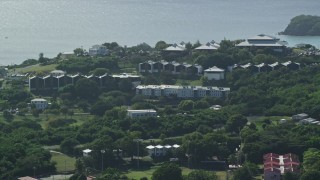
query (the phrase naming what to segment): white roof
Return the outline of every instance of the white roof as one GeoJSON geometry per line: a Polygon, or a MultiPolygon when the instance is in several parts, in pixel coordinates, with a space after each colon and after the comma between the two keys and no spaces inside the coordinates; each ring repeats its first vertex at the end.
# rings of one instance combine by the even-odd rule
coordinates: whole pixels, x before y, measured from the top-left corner
{"type": "Polygon", "coordinates": [[[236,46],[243,47],[253,46],[268,47],[281,47],[287,45],[287,42],[283,41],[280,41],[280,39],[269,35],[261,34],[256,36],[247,39],[247,40],[236,45],[236,46]]]}
{"type": "Polygon", "coordinates": [[[165,145],[164,147],[168,149],[172,147],[171,145],[165,145]]]}
{"type": "Polygon", "coordinates": [[[212,67],[203,71],[207,72],[223,72],[226,70],[222,69],[221,69],[215,66],[212,67]]]}
{"type": "Polygon", "coordinates": [[[178,148],[181,146],[176,144],[175,144],[171,147],[178,148]]]}
{"type": "Polygon", "coordinates": [[[34,98],[36,99],[32,99],[31,102],[36,102],[43,101],[45,102],[48,101],[42,98],[34,98]]]}
{"type": "Polygon", "coordinates": [[[259,35],[251,37],[252,38],[248,38],[248,40],[279,40],[279,38],[274,37],[274,36],[262,34],[259,34],[259,35]]]}
{"type": "Polygon", "coordinates": [[[154,147],[157,147],[155,148],[161,149],[165,146],[159,145],[158,145],[154,147]]]}
{"type": "Polygon", "coordinates": [[[184,47],[180,45],[174,44],[173,45],[166,48],[165,50],[168,51],[184,51],[187,49],[184,47]]]}
{"type": "Polygon", "coordinates": [[[122,74],[116,75],[112,75],[112,77],[117,78],[137,78],[141,76],[124,73],[122,74]]]}
{"type": "Polygon", "coordinates": [[[54,70],[49,73],[58,73],[65,74],[67,72],[60,70],[54,70]]]}
{"type": "Polygon", "coordinates": [[[126,110],[129,112],[133,112],[134,114],[134,112],[138,113],[147,112],[151,112],[155,113],[157,112],[153,109],[146,109],[142,110],[126,110]]]}
{"type": "Polygon", "coordinates": [[[86,149],[82,151],[85,153],[89,153],[93,151],[90,149],[86,149]]]}
{"type": "Polygon", "coordinates": [[[221,46],[213,41],[211,42],[209,42],[200,46],[194,49],[199,50],[216,50],[221,46]]]}
{"type": "Polygon", "coordinates": [[[207,86],[209,87],[199,86],[185,86],[169,85],[139,85],[135,88],[138,89],[156,89],[160,90],[165,89],[182,89],[199,90],[209,90],[226,91],[230,91],[230,88],[226,87],[215,87],[207,86]]]}
{"type": "Polygon", "coordinates": [[[154,146],[150,145],[145,148],[149,149],[154,149],[156,147],[154,146]]]}

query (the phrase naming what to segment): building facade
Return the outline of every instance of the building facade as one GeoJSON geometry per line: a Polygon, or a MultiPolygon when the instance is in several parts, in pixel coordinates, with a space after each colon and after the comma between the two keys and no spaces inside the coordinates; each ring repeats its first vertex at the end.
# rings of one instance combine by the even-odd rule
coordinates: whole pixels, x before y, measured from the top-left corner
{"type": "Polygon", "coordinates": [[[171,72],[169,73],[175,74],[179,74],[183,72],[185,73],[198,75],[202,74],[203,70],[202,66],[195,64],[193,65],[185,63],[169,62],[163,60],[161,61],[156,62],[152,61],[148,61],[143,63],[139,63],[139,67],[138,68],[140,73],[146,73],[144,72],[153,73],[158,73],[164,71],[171,72]]]}
{"type": "Polygon", "coordinates": [[[155,117],[157,116],[157,112],[153,109],[147,109],[143,110],[127,110],[127,116],[131,118],[140,118],[151,117],[155,117]]]}
{"type": "Polygon", "coordinates": [[[215,66],[212,67],[208,69],[204,70],[204,77],[205,77],[209,80],[223,80],[225,76],[225,70],[223,69],[221,69],[215,66]]]}
{"type": "Polygon", "coordinates": [[[280,155],[273,153],[268,153],[263,156],[264,168],[264,180],[281,180],[281,175],[285,174],[287,172],[298,173],[301,171],[299,170],[300,162],[298,156],[294,154],[290,153],[282,155],[280,155]]]}
{"type": "Polygon", "coordinates": [[[48,101],[44,99],[40,98],[36,98],[36,99],[31,100],[31,105],[34,105],[36,109],[41,110],[43,110],[47,108],[48,106],[48,101]]]}
{"type": "Polygon", "coordinates": [[[243,47],[256,48],[270,48],[274,51],[278,52],[282,52],[285,51],[287,43],[288,42],[282,41],[280,41],[280,39],[276,37],[271,36],[269,35],[262,34],[249,38],[243,42],[240,43],[235,46],[239,47],[243,47]]]}
{"type": "Polygon", "coordinates": [[[161,97],[162,96],[168,97],[189,98],[193,98],[212,97],[216,97],[220,98],[222,97],[226,97],[230,91],[230,88],[224,87],[214,87],[192,86],[186,86],[166,85],[140,85],[136,87],[136,94],[147,96],[161,97]]]}
{"type": "Polygon", "coordinates": [[[31,91],[44,90],[58,90],[58,89],[71,84],[74,85],[76,84],[78,80],[85,78],[92,80],[96,82],[100,88],[107,88],[114,85],[116,83],[123,79],[127,79],[128,80],[132,83],[134,87],[138,86],[141,82],[141,77],[137,75],[126,74],[112,75],[107,74],[100,76],[95,76],[91,75],[89,76],[79,75],[81,74],[74,75],[70,75],[64,74],[66,75],[56,76],[50,75],[43,77],[36,76],[32,77],[29,78],[29,90],[31,91]]]}
{"type": "Polygon", "coordinates": [[[105,47],[107,46],[99,45],[95,45],[90,48],[89,49],[89,55],[92,56],[105,56],[109,54],[109,52],[107,48],[105,47]]]}

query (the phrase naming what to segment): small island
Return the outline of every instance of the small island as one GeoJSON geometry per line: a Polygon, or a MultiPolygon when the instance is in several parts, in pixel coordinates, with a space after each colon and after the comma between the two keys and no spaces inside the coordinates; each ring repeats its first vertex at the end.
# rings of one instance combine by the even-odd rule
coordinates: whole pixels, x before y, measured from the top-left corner
{"type": "Polygon", "coordinates": [[[285,35],[304,36],[320,36],[320,17],[318,16],[304,15],[300,15],[291,19],[290,23],[289,24],[284,31],[279,34],[285,35]]]}

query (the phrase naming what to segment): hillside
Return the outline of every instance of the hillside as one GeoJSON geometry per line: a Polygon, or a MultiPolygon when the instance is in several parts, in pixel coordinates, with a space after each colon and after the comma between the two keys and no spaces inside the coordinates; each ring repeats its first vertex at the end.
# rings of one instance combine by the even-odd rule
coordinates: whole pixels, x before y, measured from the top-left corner
{"type": "Polygon", "coordinates": [[[286,28],[281,34],[287,35],[302,36],[308,36],[306,35],[315,36],[319,36],[320,34],[320,17],[318,16],[304,15],[300,15],[293,18],[292,18],[289,24],[286,28]]]}

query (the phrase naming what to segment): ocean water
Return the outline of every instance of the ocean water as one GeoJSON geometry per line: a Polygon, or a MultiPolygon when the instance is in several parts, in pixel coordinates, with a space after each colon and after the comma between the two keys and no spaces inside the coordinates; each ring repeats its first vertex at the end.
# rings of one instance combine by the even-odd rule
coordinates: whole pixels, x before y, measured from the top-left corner
{"type": "MultiPolygon", "coordinates": [[[[92,45],[115,41],[122,45],[132,46],[144,42],[154,46],[157,41],[162,40],[171,43],[184,41],[193,43],[198,40],[203,43],[213,40],[219,41],[223,39],[244,39],[262,33],[275,35],[286,27],[292,17],[302,14],[320,15],[320,0],[314,0],[303,1],[299,0],[193,0],[0,0],[0,64],[6,65],[11,64],[18,64],[29,58],[37,58],[41,52],[47,57],[54,57],[60,52],[72,51],[79,46],[87,49],[92,45]]],[[[320,44],[320,37],[304,37],[280,36],[282,40],[287,40],[291,46],[300,43],[310,43],[319,48],[320,44]]]]}

